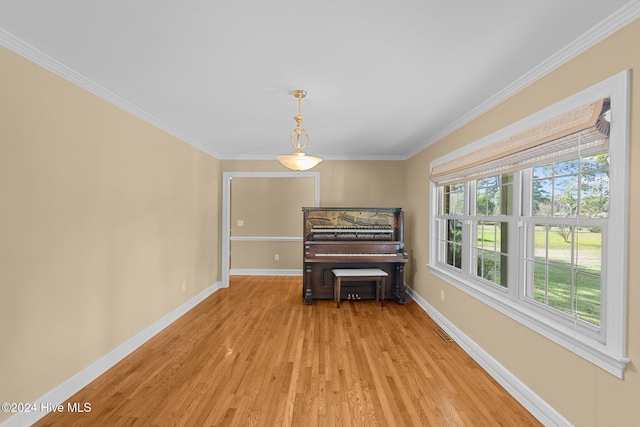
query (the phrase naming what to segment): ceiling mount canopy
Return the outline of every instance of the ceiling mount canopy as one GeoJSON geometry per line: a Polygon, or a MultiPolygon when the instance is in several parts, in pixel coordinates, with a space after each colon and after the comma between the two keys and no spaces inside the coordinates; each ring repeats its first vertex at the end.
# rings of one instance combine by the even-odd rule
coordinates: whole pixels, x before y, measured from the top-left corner
{"type": "Polygon", "coordinates": [[[309,141],[309,136],[301,125],[305,118],[301,113],[301,100],[308,94],[302,89],[293,90],[293,95],[298,101],[298,114],[292,118],[296,121],[296,128],[291,132],[290,141],[294,149],[294,153],[289,155],[282,155],[276,157],[285,167],[299,172],[310,169],[320,163],[323,159],[319,157],[306,155],[304,151],[309,141]]]}

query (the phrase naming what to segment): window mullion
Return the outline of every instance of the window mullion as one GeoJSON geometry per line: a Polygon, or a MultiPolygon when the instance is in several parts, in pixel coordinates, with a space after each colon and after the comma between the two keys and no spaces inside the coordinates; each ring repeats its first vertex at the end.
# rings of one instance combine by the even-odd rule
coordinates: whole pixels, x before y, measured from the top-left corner
{"type": "Polygon", "coordinates": [[[474,197],[471,196],[475,194],[475,185],[471,182],[467,182],[465,185],[465,204],[464,215],[460,218],[462,222],[462,270],[467,277],[471,276],[475,264],[472,260],[472,255],[471,244],[473,241],[473,228],[471,222],[471,212],[475,212],[475,204],[473,201],[474,197]]]}
{"type": "Polygon", "coordinates": [[[528,198],[523,195],[524,184],[521,173],[513,173],[513,185],[512,214],[508,218],[509,225],[508,248],[508,293],[513,300],[517,301],[520,296],[520,279],[523,275],[521,260],[524,258],[524,253],[521,252],[522,240],[524,236],[522,230],[522,223],[520,220],[522,213],[522,202],[528,198]]]}

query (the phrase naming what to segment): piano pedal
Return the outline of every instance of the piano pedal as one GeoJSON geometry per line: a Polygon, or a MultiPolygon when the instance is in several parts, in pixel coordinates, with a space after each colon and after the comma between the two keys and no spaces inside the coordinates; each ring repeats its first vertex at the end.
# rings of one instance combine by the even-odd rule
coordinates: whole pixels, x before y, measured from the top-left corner
{"type": "Polygon", "coordinates": [[[360,294],[355,294],[355,299],[360,300],[361,299],[359,295],[360,294]]]}

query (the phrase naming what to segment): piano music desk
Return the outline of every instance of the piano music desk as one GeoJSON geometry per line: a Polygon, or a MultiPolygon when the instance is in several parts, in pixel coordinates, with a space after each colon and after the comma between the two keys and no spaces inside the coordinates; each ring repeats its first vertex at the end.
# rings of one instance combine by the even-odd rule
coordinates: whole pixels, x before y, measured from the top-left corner
{"type": "Polygon", "coordinates": [[[341,297],[340,293],[341,289],[341,281],[344,279],[350,281],[375,281],[376,300],[381,300],[381,306],[384,306],[385,284],[385,277],[389,275],[384,270],[376,268],[354,268],[350,269],[333,269],[332,271],[334,275],[334,298],[339,309],[340,305],[340,301],[341,297]]]}

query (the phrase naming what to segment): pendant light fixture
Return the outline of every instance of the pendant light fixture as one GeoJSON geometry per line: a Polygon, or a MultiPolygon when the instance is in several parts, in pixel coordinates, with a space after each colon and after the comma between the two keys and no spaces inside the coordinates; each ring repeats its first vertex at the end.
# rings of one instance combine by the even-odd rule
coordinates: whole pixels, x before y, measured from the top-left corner
{"type": "Polygon", "coordinates": [[[310,169],[320,163],[323,159],[319,157],[305,155],[304,150],[309,141],[309,137],[306,131],[303,129],[302,124],[305,118],[301,114],[301,101],[307,94],[305,90],[298,89],[293,92],[294,97],[298,99],[298,114],[292,118],[296,121],[296,127],[292,132],[290,138],[291,143],[294,149],[294,153],[289,155],[281,155],[276,157],[285,167],[298,172],[310,169]]]}

